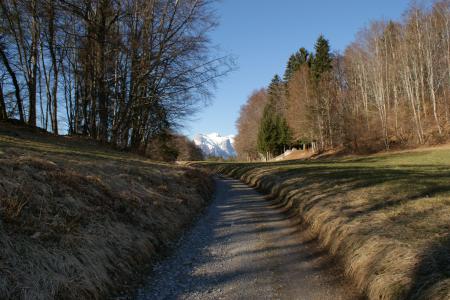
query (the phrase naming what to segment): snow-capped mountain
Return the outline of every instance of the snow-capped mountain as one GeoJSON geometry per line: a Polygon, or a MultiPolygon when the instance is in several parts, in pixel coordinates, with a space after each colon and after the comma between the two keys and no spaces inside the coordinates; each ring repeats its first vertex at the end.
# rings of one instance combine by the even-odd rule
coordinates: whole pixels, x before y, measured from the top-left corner
{"type": "Polygon", "coordinates": [[[222,136],[217,133],[211,133],[209,134],[200,134],[196,135],[194,139],[194,143],[201,149],[205,156],[213,156],[227,158],[237,156],[234,147],[234,135],[226,136],[222,136]]]}

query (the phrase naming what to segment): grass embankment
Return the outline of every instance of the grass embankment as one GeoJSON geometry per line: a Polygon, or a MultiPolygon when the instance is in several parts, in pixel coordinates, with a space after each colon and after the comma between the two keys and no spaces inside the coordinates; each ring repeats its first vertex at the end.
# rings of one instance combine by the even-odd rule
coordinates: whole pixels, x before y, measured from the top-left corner
{"type": "Polygon", "coordinates": [[[21,128],[0,122],[0,299],[96,299],[106,297],[126,287],[126,281],[135,277],[137,271],[142,270],[167,246],[206,204],[212,192],[212,180],[202,172],[189,168],[151,162],[142,157],[113,150],[82,138],[54,137],[35,130],[21,128]]]}
{"type": "Polygon", "coordinates": [[[218,172],[244,181],[271,195],[304,220],[330,253],[341,258],[349,276],[355,280],[359,288],[366,293],[369,299],[450,299],[450,149],[433,149],[391,154],[376,155],[367,157],[296,161],[273,163],[257,163],[203,164],[218,172]]]}

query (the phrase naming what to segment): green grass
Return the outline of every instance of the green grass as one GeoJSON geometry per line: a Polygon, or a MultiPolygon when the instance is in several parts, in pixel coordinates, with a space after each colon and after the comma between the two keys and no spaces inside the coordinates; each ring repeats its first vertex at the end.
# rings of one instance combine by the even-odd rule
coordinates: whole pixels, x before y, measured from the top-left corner
{"type": "Polygon", "coordinates": [[[342,257],[348,273],[367,294],[371,299],[396,299],[400,298],[445,299],[450,296],[450,149],[444,148],[395,153],[387,153],[362,157],[353,157],[318,160],[291,161],[272,163],[256,163],[202,164],[217,171],[246,181],[275,196],[307,222],[331,253],[342,257]]]}

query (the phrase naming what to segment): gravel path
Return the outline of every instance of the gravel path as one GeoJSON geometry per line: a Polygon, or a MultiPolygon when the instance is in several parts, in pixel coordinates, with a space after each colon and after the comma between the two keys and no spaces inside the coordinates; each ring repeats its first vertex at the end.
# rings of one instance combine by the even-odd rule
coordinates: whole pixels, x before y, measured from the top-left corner
{"type": "Polygon", "coordinates": [[[337,299],[359,299],[360,297],[350,285],[346,283],[341,271],[317,246],[315,240],[310,237],[294,219],[287,216],[257,192],[236,180],[218,179],[216,183],[216,197],[206,213],[188,233],[180,240],[174,253],[155,267],[145,287],[139,289],[133,298],[138,300],[151,299],[337,299]]]}

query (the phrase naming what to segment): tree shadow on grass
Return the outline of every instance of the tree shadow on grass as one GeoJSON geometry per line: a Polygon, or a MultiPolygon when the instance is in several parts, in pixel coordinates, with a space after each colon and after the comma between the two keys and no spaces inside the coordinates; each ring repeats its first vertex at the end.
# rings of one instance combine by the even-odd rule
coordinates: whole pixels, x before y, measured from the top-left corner
{"type": "MultiPolygon", "coordinates": [[[[432,165],[410,166],[406,165],[399,168],[388,168],[360,166],[320,166],[304,168],[298,168],[286,170],[280,169],[265,170],[265,168],[257,170],[253,167],[247,167],[234,171],[229,175],[243,177],[257,176],[259,187],[269,186],[289,180],[302,179],[301,185],[306,186],[313,183],[318,183],[325,188],[330,187],[336,188],[336,191],[340,193],[357,188],[369,187],[388,182],[405,182],[416,183],[423,186],[430,185],[435,185],[435,180],[450,179],[450,173],[449,168],[439,167],[432,165]],[[342,190],[338,187],[346,187],[342,190]]],[[[438,189],[443,190],[442,186],[438,189]]]]}
{"type": "Polygon", "coordinates": [[[450,234],[439,239],[426,248],[421,255],[421,260],[414,270],[413,281],[412,285],[407,295],[406,299],[450,299],[450,234]]]}
{"type": "Polygon", "coordinates": [[[382,212],[391,212],[404,205],[414,205],[417,200],[417,209],[409,208],[395,218],[389,218],[387,223],[379,224],[366,230],[364,226],[358,228],[358,234],[367,235],[375,234],[410,244],[421,241],[430,244],[423,251],[419,262],[414,270],[412,286],[402,293],[408,299],[450,299],[450,237],[443,216],[436,215],[436,221],[432,216],[440,213],[433,205],[446,205],[441,200],[450,197],[450,172],[447,166],[427,165],[397,165],[393,167],[362,166],[337,164],[317,165],[286,169],[275,167],[247,166],[241,169],[235,169],[234,174],[248,181],[252,180],[259,189],[278,197],[277,201],[283,200],[283,205],[292,199],[295,206],[301,206],[300,212],[304,213],[316,206],[333,210],[337,208],[338,213],[332,214],[322,222],[331,223],[337,218],[345,217],[347,223],[360,219],[370,221],[370,215],[382,212]],[[343,194],[361,189],[361,196],[366,197],[367,188],[375,188],[367,199],[367,203],[355,202],[357,206],[350,203],[336,203],[337,199],[343,194]],[[431,223],[424,228],[413,226],[426,226],[420,224],[423,217],[431,223]]]}

